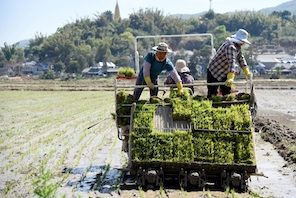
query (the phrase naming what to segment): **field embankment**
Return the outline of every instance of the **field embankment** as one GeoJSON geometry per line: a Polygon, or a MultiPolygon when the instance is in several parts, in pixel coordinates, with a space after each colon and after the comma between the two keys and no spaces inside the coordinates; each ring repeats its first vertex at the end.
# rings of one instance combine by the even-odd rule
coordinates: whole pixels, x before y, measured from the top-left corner
{"type": "MultiPolygon", "coordinates": [[[[66,81],[58,79],[54,80],[35,80],[26,78],[14,77],[16,78],[0,79],[0,91],[6,91],[11,90],[18,91],[16,90],[31,91],[100,91],[113,90],[114,84],[114,78],[104,78],[82,79],[71,79],[66,81]]],[[[256,78],[252,81],[256,89],[296,89],[296,79],[270,79],[256,78]]],[[[197,81],[198,82],[206,82],[205,80],[197,81]]],[[[162,83],[163,79],[160,79],[160,84],[162,83]]]]}

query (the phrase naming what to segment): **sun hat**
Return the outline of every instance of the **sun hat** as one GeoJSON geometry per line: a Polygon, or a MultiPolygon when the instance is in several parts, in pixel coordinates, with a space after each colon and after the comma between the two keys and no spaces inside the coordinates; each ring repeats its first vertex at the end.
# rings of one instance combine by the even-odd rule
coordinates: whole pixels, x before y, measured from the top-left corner
{"type": "Polygon", "coordinates": [[[251,44],[248,40],[248,33],[247,31],[243,29],[239,29],[236,33],[236,34],[231,36],[232,40],[233,39],[238,43],[240,43],[245,42],[243,43],[251,44]]]}
{"type": "Polygon", "coordinates": [[[190,69],[186,66],[186,62],[184,60],[180,59],[178,59],[175,64],[175,69],[176,67],[177,72],[182,73],[186,72],[190,72],[190,69]]]}
{"type": "Polygon", "coordinates": [[[158,45],[153,47],[152,49],[160,52],[168,52],[168,53],[172,52],[172,49],[164,42],[160,42],[158,45]]]}

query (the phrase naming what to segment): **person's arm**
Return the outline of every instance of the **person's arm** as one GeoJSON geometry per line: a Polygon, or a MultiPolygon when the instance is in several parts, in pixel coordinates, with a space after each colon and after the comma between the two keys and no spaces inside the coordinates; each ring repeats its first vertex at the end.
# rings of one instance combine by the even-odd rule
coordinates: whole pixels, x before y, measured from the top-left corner
{"type": "Polygon", "coordinates": [[[151,64],[145,60],[144,59],[143,69],[143,73],[144,79],[147,85],[150,89],[154,89],[154,85],[151,81],[150,74],[151,64]]]}
{"type": "Polygon", "coordinates": [[[168,75],[164,83],[165,84],[175,84],[175,83],[171,76],[169,75],[168,75]]]}
{"type": "Polygon", "coordinates": [[[238,55],[238,62],[244,73],[245,74],[247,79],[250,79],[251,78],[251,74],[247,65],[247,63],[244,56],[243,55],[241,51],[240,51],[238,55]]]}
{"type": "Polygon", "coordinates": [[[174,81],[175,82],[177,83],[178,82],[182,81],[181,78],[175,68],[171,70],[169,74],[174,81]]]}
{"type": "Polygon", "coordinates": [[[229,68],[229,73],[227,75],[227,80],[225,81],[225,85],[229,87],[231,87],[233,83],[235,75],[235,66],[236,54],[236,50],[237,50],[235,46],[234,45],[230,45],[227,49],[226,47],[226,56],[228,60],[229,68]]]}
{"type": "Polygon", "coordinates": [[[178,93],[181,94],[183,93],[183,88],[182,81],[175,68],[174,69],[170,71],[170,75],[176,83],[177,89],[178,89],[178,93]]]}

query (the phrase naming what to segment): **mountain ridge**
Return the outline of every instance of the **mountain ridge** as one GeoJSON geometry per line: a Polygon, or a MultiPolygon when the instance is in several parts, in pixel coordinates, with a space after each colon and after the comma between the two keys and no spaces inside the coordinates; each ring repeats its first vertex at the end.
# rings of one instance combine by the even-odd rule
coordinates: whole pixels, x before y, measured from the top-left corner
{"type": "MultiPolygon", "coordinates": [[[[296,13],[296,0],[291,0],[278,5],[279,6],[264,8],[254,12],[259,12],[266,15],[270,14],[274,11],[279,12],[287,10],[287,11],[291,12],[292,15],[295,15],[296,13]]],[[[201,15],[205,14],[208,11],[204,11],[199,13],[193,14],[172,14],[172,16],[180,17],[184,19],[186,19],[192,17],[198,17],[201,15]]],[[[231,11],[224,13],[216,13],[219,14],[232,14],[236,12],[229,12],[231,11]]],[[[253,11],[251,10],[243,10],[246,11],[253,11]]],[[[213,11],[215,12],[214,9],[213,11]]]]}

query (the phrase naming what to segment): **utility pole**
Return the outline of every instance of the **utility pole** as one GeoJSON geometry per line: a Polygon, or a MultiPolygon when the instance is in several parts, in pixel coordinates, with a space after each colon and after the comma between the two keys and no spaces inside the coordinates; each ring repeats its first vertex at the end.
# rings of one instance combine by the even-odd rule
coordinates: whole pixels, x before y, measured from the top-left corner
{"type": "Polygon", "coordinates": [[[209,10],[212,10],[212,5],[211,4],[212,0],[208,0],[210,1],[210,6],[209,10]]]}

